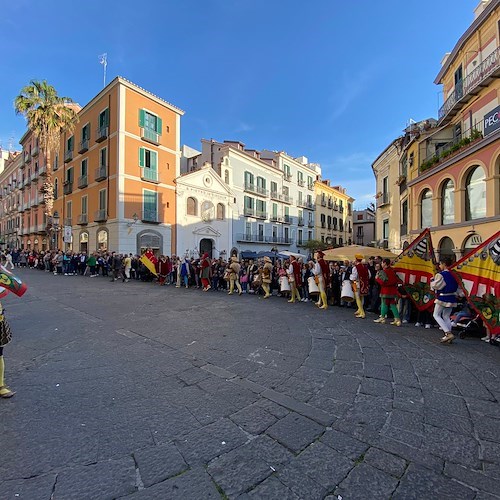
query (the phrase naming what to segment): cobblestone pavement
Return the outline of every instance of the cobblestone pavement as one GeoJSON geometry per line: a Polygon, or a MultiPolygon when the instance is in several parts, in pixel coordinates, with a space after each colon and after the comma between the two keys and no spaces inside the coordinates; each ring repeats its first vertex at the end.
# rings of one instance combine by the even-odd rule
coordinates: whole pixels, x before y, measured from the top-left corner
{"type": "Polygon", "coordinates": [[[8,381],[17,394],[12,400],[0,400],[0,499],[76,499],[111,498],[154,499],[256,498],[283,499],[388,499],[491,499],[500,497],[500,350],[475,339],[458,340],[451,346],[438,345],[439,331],[374,324],[371,319],[355,320],[351,310],[332,308],[324,312],[307,303],[290,304],[279,298],[264,300],[251,296],[233,296],[138,283],[111,283],[106,279],[54,276],[38,271],[23,270],[19,273],[31,287],[23,298],[10,297],[4,301],[15,339],[5,350],[8,381]]]}

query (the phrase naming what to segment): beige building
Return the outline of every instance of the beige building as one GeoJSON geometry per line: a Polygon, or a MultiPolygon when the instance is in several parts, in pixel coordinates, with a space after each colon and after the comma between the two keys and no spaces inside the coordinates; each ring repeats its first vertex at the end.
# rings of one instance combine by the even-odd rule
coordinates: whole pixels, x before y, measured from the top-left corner
{"type": "Polygon", "coordinates": [[[368,207],[363,210],[353,210],[353,244],[365,246],[371,245],[375,243],[376,231],[376,212],[374,207],[368,207]]]}
{"type": "Polygon", "coordinates": [[[315,182],[314,189],[316,212],[315,223],[316,221],[315,230],[316,239],[333,246],[342,246],[352,244],[353,240],[352,209],[354,199],[347,194],[346,189],[341,186],[330,186],[330,180],[320,180],[315,182]]]}
{"type": "Polygon", "coordinates": [[[0,154],[2,159],[0,174],[0,247],[4,249],[9,248],[20,248],[21,244],[20,237],[20,216],[18,211],[22,202],[21,199],[20,180],[18,174],[22,158],[21,152],[9,152],[0,150],[0,154]]]}

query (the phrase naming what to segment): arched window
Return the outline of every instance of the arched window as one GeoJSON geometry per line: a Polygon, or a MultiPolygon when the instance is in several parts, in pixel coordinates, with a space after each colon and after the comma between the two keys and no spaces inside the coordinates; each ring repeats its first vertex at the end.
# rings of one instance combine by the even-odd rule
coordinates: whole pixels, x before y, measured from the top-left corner
{"type": "Polygon", "coordinates": [[[422,193],[421,200],[421,228],[426,228],[432,226],[432,193],[428,188],[422,193]]]}
{"type": "Polygon", "coordinates": [[[225,207],[222,203],[218,203],[217,206],[217,219],[220,220],[224,220],[225,218],[225,207]]]}
{"type": "Polygon", "coordinates": [[[229,184],[229,171],[227,170],[225,170],[224,177],[224,182],[227,184],[229,184]]]}
{"type": "Polygon", "coordinates": [[[203,220],[208,222],[209,221],[213,220],[214,216],[214,206],[212,202],[210,201],[204,201],[201,206],[201,216],[203,220]]]}
{"type": "Polygon", "coordinates": [[[471,171],[467,177],[465,188],[466,188],[466,220],[471,220],[486,217],[486,193],[485,174],[482,167],[478,166],[471,171]]]}
{"type": "Polygon", "coordinates": [[[195,198],[191,197],[190,196],[187,200],[187,215],[192,215],[196,216],[197,214],[197,201],[195,198]]]}
{"type": "Polygon", "coordinates": [[[107,230],[101,230],[97,232],[97,250],[100,251],[107,251],[108,249],[108,234],[107,230]]]}
{"type": "Polygon", "coordinates": [[[89,234],[87,231],[84,231],[80,233],[79,241],[80,249],[81,252],[88,252],[88,248],[89,234]]]}
{"type": "Polygon", "coordinates": [[[455,222],[454,203],[454,182],[450,179],[443,184],[441,195],[441,222],[443,225],[450,224],[455,222]]]}
{"type": "Polygon", "coordinates": [[[448,237],[444,237],[441,241],[439,245],[439,259],[442,260],[442,259],[447,257],[453,259],[451,260],[455,260],[454,245],[453,241],[448,237]]]}
{"type": "Polygon", "coordinates": [[[58,197],[58,179],[56,178],[54,182],[54,199],[57,199],[58,197]]]}

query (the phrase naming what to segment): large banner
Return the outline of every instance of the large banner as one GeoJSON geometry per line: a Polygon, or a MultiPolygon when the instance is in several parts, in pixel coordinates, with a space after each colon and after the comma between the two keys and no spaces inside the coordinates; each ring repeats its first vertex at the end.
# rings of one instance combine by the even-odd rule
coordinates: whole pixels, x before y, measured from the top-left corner
{"type": "Polygon", "coordinates": [[[494,235],[461,259],[453,266],[452,271],[461,287],[464,291],[470,304],[478,313],[492,334],[500,334],[500,231],[494,235]]]}
{"type": "Polygon", "coordinates": [[[430,230],[426,229],[395,259],[393,267],[399,277],[402,281],[407,292],[418,310],[422,311],[433,307],[435,295],[433,290],[431,290],[430,285],[431,280],[437,272],[437,265],[432,244],[430,230]]]}
{"type": "Polygon", "coordinates": [[[158,262],[154,254],[151,250],[148,249],[140,258],[140,260],[145,266],[152,274],[157,275],[156,266],[157,262],[158,262]]]}

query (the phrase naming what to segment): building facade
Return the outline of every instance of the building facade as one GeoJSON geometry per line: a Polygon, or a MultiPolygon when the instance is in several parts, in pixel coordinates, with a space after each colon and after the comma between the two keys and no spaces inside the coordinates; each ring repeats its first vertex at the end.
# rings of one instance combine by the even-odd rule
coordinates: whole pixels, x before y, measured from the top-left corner
{"type": "Polygon", "coordinates": [[[127,80],[117,77],[78,112],[78,121],[72,134],[62,133],[59,150],[53,157],[55,199],[53,215],[61,221],[51,234],[49,242],[45,233],[46,222],[42,196],[39,191],[45,168],[36,141],[29,130],[20,141],[23,148],[22,183],[24,190],[25,209],[23,213],[23,247],[30,249],[41,249],[51,247],[81,251],[114,250],[123,253],[138,253],[151,246],[155,252],[170,254],[175,251],[175,181],[180,169],[180,121],[183,111],[127,80]]]}
{"type": "Polygon", "coordinates": [[[353,210],[353,244],[365,246],[376,244],[376,213],[375,209],[371,207],[367,207],[365,210],[353,210]]]}
{"type": "Polygon", "coordinates": [[[21,223],[20,208],[22,205],[22,192],[18,181],[22,157],[21,152],[9,152],[4,150],[0,150],[0,156],[2,159],[0,166],[0,247],[3,249],[9,249],[20,248],[21,243],[20,234],[21,223]]]}
{"type": "Polygon", "coordinates": [[[246,149],[244,144],[236,141],[225,141],[221,143],[213,140],[202,140],[202,152],[189,148],[183,148],[182,172],[196,171],[203,165],[209,163],[234,197],[230,207],[232,243],[231,250],[238,253],[246,251],[252,252],[288,250],[297,253],[304,253],[304,246],[308,240],[314,239],[314,216],[316,208],[314,197],[314,183],[321,172],[320,165],[309,163],[305,157],[293,158],[285,153],[265,150],[261,151],[246,149]]]}
{"type": "Polygon", "coordinates": [[[341,186],[330,186],[330,180],[317,180],[314,185],[314,200],[316,208],[315,230],[316,238],[327,245],[338,246],[350,245],[353,241],[353,212],[352,208],[354,199],[347,194],[345,189],[341,186]]]}
{"type": "Polygon", "coordinates": [[[500,104],[499,100],[500,82],[500,0],[480,1],[473,22],[442,62],[442,67],[434,82],[443,86],[444,102],[438,113],[437,131],[420,144],[418,163],[415,167],[415,175],[408,183],[413,201],[414,209],[411,214],[411,234],[414,238],[424,227],[430,227],[432,236],[439,255],[446,255],[458,258],[495,233],[500,226],[500,104]]]}
{"type": "Polygon", "coordinates": [[[187,255],[191,258],[197,258],[207,252],[211,258],[221,258],[226,259],[230,256],[233,245],[232,225],[234,201],[234,195],[227,184],[226,185],[213,168],[207,163],[202,167],[183,174],[176,179],[177,227],[177,255],[182,257],[187,255]]]}

